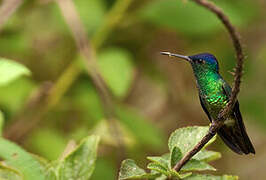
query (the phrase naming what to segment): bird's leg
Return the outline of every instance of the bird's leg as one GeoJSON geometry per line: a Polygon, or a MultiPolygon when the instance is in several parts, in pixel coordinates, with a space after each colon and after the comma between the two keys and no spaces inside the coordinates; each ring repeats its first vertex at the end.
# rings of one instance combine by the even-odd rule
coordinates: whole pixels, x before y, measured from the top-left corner
{"type": "Polygon", "coordinates": [[[178,172],[191,158],[203,148],[205,144],[209,142],[211,139],[217,132],[223,124],[223,121],[212,121],[211,125],[209,129],[209,131],[194,148],[190,151],[175,165],[173,169],[178,172]]]}

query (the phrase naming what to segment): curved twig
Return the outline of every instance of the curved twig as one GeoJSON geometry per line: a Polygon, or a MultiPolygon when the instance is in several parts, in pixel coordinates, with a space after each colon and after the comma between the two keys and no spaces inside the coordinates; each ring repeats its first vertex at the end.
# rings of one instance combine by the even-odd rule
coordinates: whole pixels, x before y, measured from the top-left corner
{"type": "Polygon", "coordinates": [[[233,43],[234,48],[235,48],[237,64],[235,70],[234,78],[234,82],[231,96],[229,101],[224,109],[219,113],[218,118],[217,120],[212,122],[209,132],[202,139],[194,148],[190,151],[175,165],[173,169],[177,171],[179,171],[182,167],[185,164],[197,153],[201,150],[204,146],[217,132],[223,124],[223,120],[226,119],[226,118],[233,107],[237,99],[237,96],[240,90],[240,87],[243,67],[244,57],[241,44],[240,42],[240,38],[235,28],[223,11],[223,10],[218,7],[213,3],[205,0],[192,0],[196,3],[206,8],[210,11],[214,13],[221,21],[224,25],[227,30],[228,31],[233,43]]]}

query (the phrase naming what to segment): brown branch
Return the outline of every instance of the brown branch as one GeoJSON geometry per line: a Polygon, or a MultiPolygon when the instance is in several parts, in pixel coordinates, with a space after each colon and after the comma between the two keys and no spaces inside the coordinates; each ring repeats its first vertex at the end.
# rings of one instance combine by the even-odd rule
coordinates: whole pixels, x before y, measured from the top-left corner
{"type": "Polygon", "coordinates": [[[10,120],[15,122],[11,124],[6,127],[4,133],[3,131],[3,136],[8,139],[21,143],[24,137],[24,134],[30,129],[36,126],[40,119],[40,117],[44,112],[43,107],[45,98],[47,97],[47,93],[49,92],[52,87],[52,83],[50,82],[45,82],[35,90],[32,93],[29,97],[22,110],[10,120]]]}
{"type": "Polygon", "coordinates": [[[87,38],[86,32],[84,27],[81,21],[73,3],[72,0],[57,0],[57,2],[68,26],[69,27],[74,38],[77,46],[81,54],[85,58],[83,58],[87,66],[87,70],[99,92],[102,98],[108,118],[114,118],[113,116],[113,112],[109,110],[113,108],[113,98],[111,94],[107,88],[101,76],[98,71],[96,63],[96,54],[95,50],[91,45],[91,44],[87,38]]]}
{"type": "Polygon", "coordinates": [[[200,142],[190,151],[172,168],[178,172],[182,167],[184,165],[197,153],[203,148],[206,143],[208,143],[211,138],[216,134],[219,129],[223,124],[223,121],[227,118],[229,113],[232,109],[234,105],[237,100],[237,96],[240,90],[240,86],[242,74],[244,57],[241,44],[240,39],[235,27],[233,25],[223,11],[223,10],[218,7],[213,3],[205,0],[193,0],[193,1],[202,6],[206,8],[212,12],[218,17],[224,25],[228,32],[232,40],[234,48],[235,48],[236,56],[237,63],[234,78],[234,82],[231,96],[229,101],[224,109],[219,113],[218,117],[211,125],[208,134],[206,134],[200,142]]]}
{"type": "Polygon", "coordinates": [[[100,95],[102,102],[105,115],[109,123],[110,129],[120,148],[120,157],[122,157],[124,153],[123,141],[121,136],[120,131],[115,122],[116,117],[115,108],[116,104],[112,95],[102,78],[98,70],[96,62],[96,51],[87,38],[86,32],[84,27],[77,12],[74,4],[72,0],[56,0],[59,6],[63,16],[72,33],[75,40],[77,46],[87,66],[88,73],[91,77],[100,95]]]}
{"type": "Polygon", "coordinates": [[[0,30],[4,24],[8,19],[16,10],[20,5],[22,2],[22,0],[4,0],[0,8],[0,30]]]}
{"type": "Polygon", "coordinates": [[[223,121],[213,121],[209,129],[209,132],[202,138],[200,142],[198,142],[196,146],[190,151],[175,165],[173,169],[177,171],[178,172],[182,167],[183,166],[196,154],[208,143],[217,132],[222,125],[223,125],[223,121]]]}

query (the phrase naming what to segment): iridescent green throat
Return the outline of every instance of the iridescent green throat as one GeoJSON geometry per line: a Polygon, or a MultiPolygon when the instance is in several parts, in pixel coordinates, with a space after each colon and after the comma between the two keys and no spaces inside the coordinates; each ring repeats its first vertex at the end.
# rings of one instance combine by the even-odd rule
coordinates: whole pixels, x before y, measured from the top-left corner
{"type": "Polygon", "coordinates": [[[195,77],[196,77],[197,84],[199,91],[200,96],[204,98],[206,103],[206,107],[210,113],[214,116],[217,116],[221,109],[225,106],[228,101],[228,97],[226,95],[223,90],[223,85],[225,82],[217,70],[213,69],[207,68],[203,66],[192,65],[195,77]]]}

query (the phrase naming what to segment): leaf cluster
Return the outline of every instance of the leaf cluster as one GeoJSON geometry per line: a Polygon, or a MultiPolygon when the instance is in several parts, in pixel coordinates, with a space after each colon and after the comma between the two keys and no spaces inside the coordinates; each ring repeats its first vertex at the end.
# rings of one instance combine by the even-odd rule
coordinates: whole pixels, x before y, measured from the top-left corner
{"type": "Polygon", "coordinates": [[[194,126],[194,127],[181,128],[172,133],[169,139],[168,146],[170,152],[165,154],[161,156],[151,156],[146,158],[151,161],[146,167],[151,171],[147,172],[143,169],[136,165],[135,161],[131,159],[127,159],[123,161],[121,167],[119,175],[119,180],[138,179],[153,179],[157,180],[172,179],[178,179],[193,180],[197,179],[216,180],[234,180],[238,178],[235,176],[225,175],[221,176],[217,176],[206,174],[199,174],[196,172],[203,171],[215,171],[216,169],[207,162],[213,161],[220,158],[221,154],[218,152],[206,150],[205,147],[215,141],[215,137],[197,154],[186,164],[185,164],[178,173],[173,168],[182,158],[182,157],[194,147],[208,131],[209,128],[207,127],[194,126]]]}

